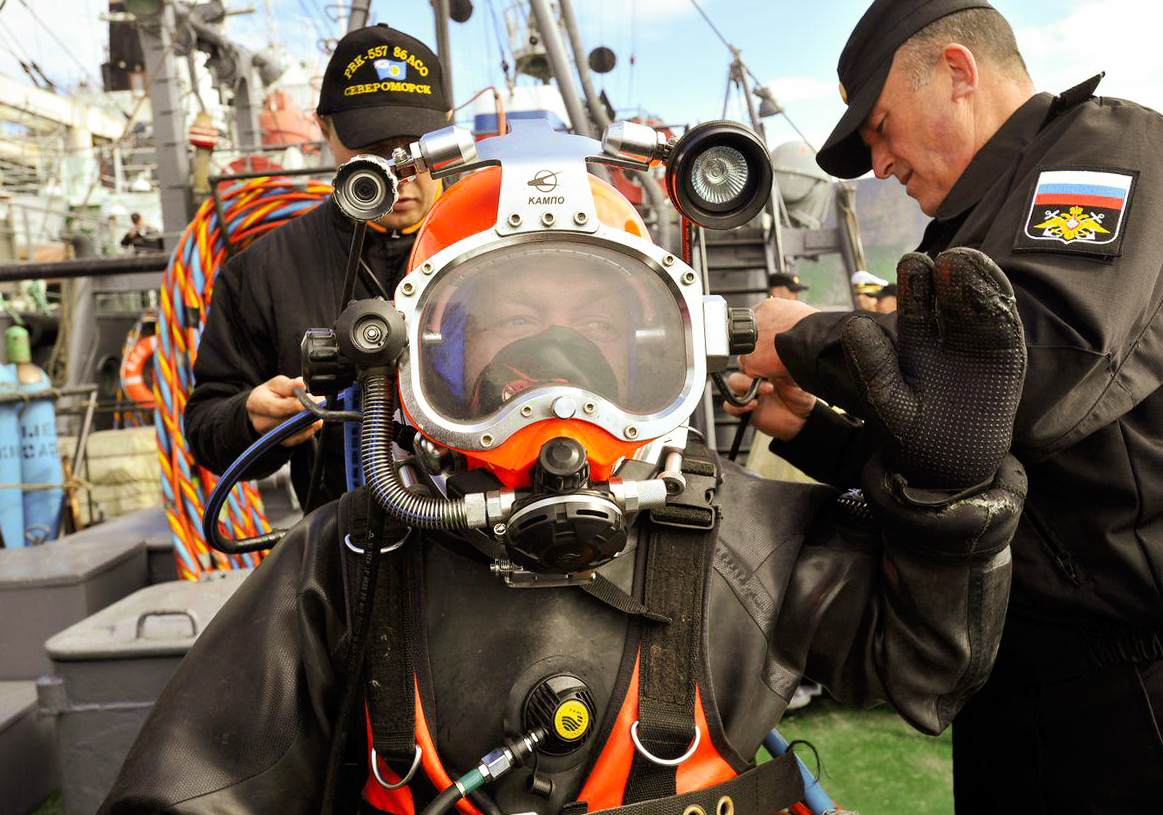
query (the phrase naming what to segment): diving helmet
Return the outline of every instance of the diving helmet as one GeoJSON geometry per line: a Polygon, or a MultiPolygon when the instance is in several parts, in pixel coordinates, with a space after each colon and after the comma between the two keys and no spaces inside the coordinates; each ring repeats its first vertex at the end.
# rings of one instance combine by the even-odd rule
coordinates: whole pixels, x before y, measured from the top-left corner
{"type": "Polygon", "coordinates": [[[436,177],[472,171],[437,200],[417,237],[407,274],[396,289],[394,303],[354,302],[336,326],[343,355],[358,359],[364,393],[361,456],[368,489],[388,512],[411,527],[478,530],[524,569],[568,575],[588,571],[620,553],[635,513],[660,506],[683,485],[674,457],[685,449],[687,421],[702,399],[706,377],[754,344],[754,321],[703,290],[702,277],[682,259],[651,241],[641,217],[623,196],[587,170],[592,162],[643,170],[677,153],[689,171],[668,167],[669,188],[697,197],[678,204],[683,214],[704,212],[717,225],[756,215],[771,187],[771,171],[765,148],[742,126],[718,122],[713,133],[697,129],[695,143],[669,144],[646,125],[614,124],[603,141],[555,132],[545,120],[514,120],[510,134],[475,143],[462,128],[451,127],[424,137],[386,162],[367,160],[337,177],[337,203],[358,199],[360,216],[376,210],[364,200],[376,190],[395,190],[395,176],[425,171],[436,177]],[[415,431],[411,448],[440,495],[416,495],[400,478],[391,417],[397,401],[405,424],[415,431]],[[385,170],[392,178],[376,185],[362,176],[385,170]]]}

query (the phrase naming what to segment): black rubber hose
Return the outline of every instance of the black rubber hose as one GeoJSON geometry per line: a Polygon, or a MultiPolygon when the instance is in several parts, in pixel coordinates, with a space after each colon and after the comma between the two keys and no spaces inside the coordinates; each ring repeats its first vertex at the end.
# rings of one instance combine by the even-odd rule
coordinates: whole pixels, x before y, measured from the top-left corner
{"type": "Polygon", "coordinates": [[[423,811],[420,815],[441,815],[453,809],[458,801],[463,797],[460,790],[454,783],[439,793],[436,797],[423,811]]]}

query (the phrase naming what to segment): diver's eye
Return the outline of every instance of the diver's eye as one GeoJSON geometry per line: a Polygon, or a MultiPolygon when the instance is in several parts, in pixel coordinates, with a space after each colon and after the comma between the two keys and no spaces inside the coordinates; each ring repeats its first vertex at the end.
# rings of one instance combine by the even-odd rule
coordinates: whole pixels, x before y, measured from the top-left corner
{"type": "Polygon", "coordinates": [[[534,333],[538,330],[540,322],[533,314],[513,314],[497,319],[490,327],[504,337],[523,336],[534,333]]]}
{"type": "Polygon", "coordinates": [[[586,319],[578,323],[578,331],[590,339],[596,341],[604,341],[614,339],[619,333],[616,324],[610,320],[597,317],[586,319]]]}

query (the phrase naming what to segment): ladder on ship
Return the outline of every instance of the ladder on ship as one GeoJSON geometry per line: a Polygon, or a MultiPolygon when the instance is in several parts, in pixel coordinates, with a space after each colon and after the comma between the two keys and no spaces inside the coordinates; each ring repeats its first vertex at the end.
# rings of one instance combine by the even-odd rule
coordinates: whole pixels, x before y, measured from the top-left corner
{"type": "MultiPolygon", "coordinates": [[[[765,213],[748,225],[730,231],[698,230],[697,245],[692,242],[692,259],[696,268],[703,272],[708,293],[722,295],[730,307],[752,307],[767,297],[771,277],[781,271],[794,275],[802,262],[835,253],[840,255],[844,290],[850,291],[848,281],[852,273],[865,267],[864,253],[855,212],[855,188],[848,184],[836,183],[832,190],[833,217],[828,224],[815,227],[790,225],[786,207],[779,203],[780,227],[773,230],[770,211],[765,213]],[[782,269],[776,259],[783,255],[782,269]]],[[[730,452],[740,421],[722,409],[722,400],[712,386],[708,385],[702,409],[693,416],[693,424],[707,435],[708,444],[724,456],[730,452]]],[[[737,460],[745,464],[754,439],[754,430],[748,427],[740,445],[737,460]]],[[[737,369],[737,361],[732,359],[731,370],[737,369]]],[[[779,195],[778,186],[773,191],[773,197],[779,195]]]]}

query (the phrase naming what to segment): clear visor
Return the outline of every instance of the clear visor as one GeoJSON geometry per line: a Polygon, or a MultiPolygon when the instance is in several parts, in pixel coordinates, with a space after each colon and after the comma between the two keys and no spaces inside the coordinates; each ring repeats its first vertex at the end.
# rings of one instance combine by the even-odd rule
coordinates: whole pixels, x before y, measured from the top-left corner
{"type": "Polygon", "coordinates": [[[432,285],[421,315],[420,347],[414,358],[419,368],[420,385],[427,402],[450,421],[474,423],[500,412],[512,398],[537,387],[574,386],[608,401],[628,414],[649,415],[662,412],[681,396],[687,377],[689,351],[681,303],[664,280],[644,263],[606,247],[560,242],[511,245],[464,262],[432,285]]]}

